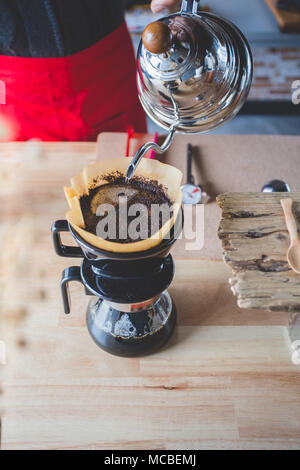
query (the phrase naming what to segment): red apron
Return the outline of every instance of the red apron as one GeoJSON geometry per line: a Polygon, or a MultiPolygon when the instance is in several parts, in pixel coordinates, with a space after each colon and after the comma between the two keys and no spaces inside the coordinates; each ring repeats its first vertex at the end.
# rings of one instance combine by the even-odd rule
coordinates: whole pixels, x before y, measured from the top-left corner
{"type": "Polygon", "coordinates": [[[93,141],[101,131],[126,131],[130,125],[138,132],[146,132],[145,118],[137,97],[134,57],[131,40],[124,22],[120,27],[91,47],[73,55],[61,58],[27,58],[0,56],[0,79],[5,85],[5,104],[0,104],[0,121],[8,123],[12,140],[25,140],[33,138],[49,141],[93,141]]]}

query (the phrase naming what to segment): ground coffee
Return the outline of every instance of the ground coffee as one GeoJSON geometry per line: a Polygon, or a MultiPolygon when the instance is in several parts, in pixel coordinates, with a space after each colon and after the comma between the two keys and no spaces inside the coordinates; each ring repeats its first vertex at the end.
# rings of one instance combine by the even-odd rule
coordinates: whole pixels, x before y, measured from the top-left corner
{"type": "Polygon", "coordinates": [[[152,208],[155,204],[167,208],[168,218],[172,217],[172,202],[168,196],[164,187],[156,181],[136,176],[131,179],[129,183],[125,183],[125,179],[123,175],[115,173],[104,177],[108,183],[97,187],[97,181],[95,180],[92,187],[87,195],[83,195],[80,199],[80,204],[86,227],[84,228],[89,232],[98,235],[97,230],[98,223],[105,218],[110,223],[115,223],[115,230],[110,231],[108,226],[107,231],[106,239],[110,241],[121,243],[128,243],[138,241],[149,237],[159,230],[166,221],[166,212],[158,211],[158,216],[155,221],[152,208]],[[113,206],[116,216],[115,218],[107,218],[107,210],[101,211],[101,215],[99,215],[99,207],[107,207],[103,204],[113,206]],[[129,215],[131,209],[134,204],[139,204],[143,205],[143,211],[133,215],[129,215]],[[135,225],[136,230],[133,235],[129,225],[138,217],[141,222],[135,225]],[[141,226],[145,227],[145,221],[147,224],[147,231],[141,230],[141,226]],[[124,226],[126,223],[126,236],[124,236],[124,226]],[[124,217],[124,206],[126,209],[126,217],[124,217]]]}

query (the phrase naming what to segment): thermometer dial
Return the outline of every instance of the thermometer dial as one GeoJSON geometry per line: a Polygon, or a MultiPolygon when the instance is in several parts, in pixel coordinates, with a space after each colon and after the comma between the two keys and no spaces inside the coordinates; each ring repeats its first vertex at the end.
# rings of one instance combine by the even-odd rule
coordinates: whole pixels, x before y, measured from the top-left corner
{"type": "Polygon", "coordinates": [[[195,186],[197,185],[186,183],[188,184],[184,184],[181,188],[182,192],[182,202],[185,204],[197,204],[201,202],[202,196],[202,190],[200,186],[195,186]]]}

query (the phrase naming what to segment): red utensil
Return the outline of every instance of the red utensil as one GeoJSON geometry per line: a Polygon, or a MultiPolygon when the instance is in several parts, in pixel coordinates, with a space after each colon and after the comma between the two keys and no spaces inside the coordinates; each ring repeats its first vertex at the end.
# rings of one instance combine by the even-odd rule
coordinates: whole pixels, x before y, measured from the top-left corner
{"type": "Polygon", "coordinates": [[[127,129],[127,139],[126,152],[125,156],[127,157],[129,156],[130,148],[130,142],[134,134],[134,128],[132,126],[128,126],[127,129]]]}
{"type": "MultiPolygon", "coordinates": [[[[154,150],[151,150],[151,151],[148,158],[151,159],[155,159],[155,157],[156,155],[154,150]]],[[[155,132],[153,140],[154,143],[157,143],[158,139],[158,132],[155,132]]]]}

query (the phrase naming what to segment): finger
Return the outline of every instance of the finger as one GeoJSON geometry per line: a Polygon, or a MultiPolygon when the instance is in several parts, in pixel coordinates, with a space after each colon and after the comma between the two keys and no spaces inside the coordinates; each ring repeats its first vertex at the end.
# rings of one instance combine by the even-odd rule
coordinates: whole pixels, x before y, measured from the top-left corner
{"type": "Polygon", "coordinates": [[[152,0],[151,7],[153,13],[158,13],[164,9],[176,5],[177,1],[178,0],[152,0]]]}

